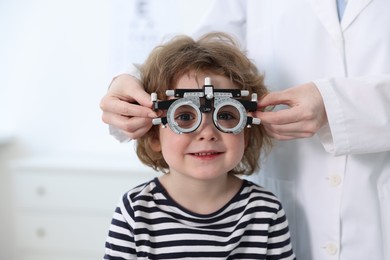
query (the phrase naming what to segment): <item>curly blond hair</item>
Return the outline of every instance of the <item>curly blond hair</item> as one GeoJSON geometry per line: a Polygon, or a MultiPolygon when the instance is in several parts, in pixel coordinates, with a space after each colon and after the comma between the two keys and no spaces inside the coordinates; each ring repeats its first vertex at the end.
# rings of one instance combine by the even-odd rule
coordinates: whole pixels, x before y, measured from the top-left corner
{"type": "MultiPolygon", "coordinates": [[[[187,36],[177,36],[165,44],[156,47],[151,53],[140,69],[141,73],[141,80],[146,92],[151,93],[156,92],[160,100],[166,99],[165,95],[165,91],[172,88],[180,77],[192,71],[199,72],[205,72],[228,77],[239,89],[247,90],[251,93],[257,93],[260,98],[268,92],[264,84],[264,77],[259,72],[256,67],[246,56],[240,49],[238,44],[233,37],[227,34],[219,32],[212,32],[204,35],[197,40],[187,36]]],[[[268,152],[271,147],[271,139],[267,134],[263,126],[262,125],[244,129],[245,140],[247,144],[243,157],[239,165],[238,165],[228,173],[250,175],[259,168],[259,159],[262,151],[268,152]]],[[[153,138],[158,138],[158,126],[154,126],[142,137],[137,139],[136,148],[137,155],[142,163],[155,169],[167,173],[169,167],[163,157],[162,153],[154,151],[150,148],[150,143],[153,138]]]]}

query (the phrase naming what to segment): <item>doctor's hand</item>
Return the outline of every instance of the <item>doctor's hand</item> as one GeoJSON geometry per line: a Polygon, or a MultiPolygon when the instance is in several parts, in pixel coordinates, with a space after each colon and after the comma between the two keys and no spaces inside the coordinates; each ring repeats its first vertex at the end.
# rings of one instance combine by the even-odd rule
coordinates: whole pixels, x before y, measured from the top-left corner
{"type": "Polygon", "coordinates": [[[282,110],[271,112],[256,112],[256,117],[260,118],[267,132],[274,138],[280,140],[289,140],[299,138],[304,138],[313,136],[319,129],[327,123],[327,117],[322,97],[314,83],[311,82],[278,92],[273,92],[266,95],[259,101],[258,106],[261,109],[269,106],[286,105],[289,107],[282,110]]]}
{"type": "Polygon", "coordinates": [[[143,87],[137,79],[127,74],[122,74],[113,80],[107,93],[102,99],[100,103],[100,107],[103,112],[102,117],[102,121],[120,130],[131,139],[137,139],[146,133],[152,127],[152,118],[157,116],[153,110],[151,109],[152,105],[151,99],[149,94],[145,92],[143,87]]]}

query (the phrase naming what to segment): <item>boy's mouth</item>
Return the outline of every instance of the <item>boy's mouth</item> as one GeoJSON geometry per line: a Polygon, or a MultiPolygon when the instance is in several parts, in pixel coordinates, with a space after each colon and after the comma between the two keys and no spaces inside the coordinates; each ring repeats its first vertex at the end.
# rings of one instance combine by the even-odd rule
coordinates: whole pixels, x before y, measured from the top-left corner
{"type": "Polygon", "coordinates": [[[212,151],[208,151],[206,152],[199,152],[191,153],[189,154],[195,158],[204,159],[213,159],[223,154],[223,152],[212,151]]]}
{"type": "Polygon", "coordinates": [[[220,154],[222,153],[218,152],[201,152],[199,153],[193,153],[194,156],[208,156],[220,154]]]}

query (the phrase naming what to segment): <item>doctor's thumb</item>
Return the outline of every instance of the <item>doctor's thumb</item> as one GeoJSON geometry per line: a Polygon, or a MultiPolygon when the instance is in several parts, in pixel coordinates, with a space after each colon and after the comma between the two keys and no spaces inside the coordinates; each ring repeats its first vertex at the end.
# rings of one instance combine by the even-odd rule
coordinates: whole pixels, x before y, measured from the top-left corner
{"type": "Polygon", "coordinates": [[[284,105],[288,104],[288,100],[286,100],[283,96],[282,92],[271,92],[261,97],[259,101],[258,102],[258,110],[268,111],[272,111],[276,105],[284,105]]]}

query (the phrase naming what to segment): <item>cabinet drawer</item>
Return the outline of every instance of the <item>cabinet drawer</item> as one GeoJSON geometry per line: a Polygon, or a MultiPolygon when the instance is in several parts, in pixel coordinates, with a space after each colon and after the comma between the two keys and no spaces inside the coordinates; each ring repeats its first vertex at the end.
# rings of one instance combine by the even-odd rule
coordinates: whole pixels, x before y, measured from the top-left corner
{"type": "Polygon", "coordinates": [[[132,176],[130,172],[128,177],[120,176],[114,176],[99,174],[84,174],[76,172],[47,172],[30,171],[26,172],[13,174],[13,178],[15,205],[19,208],[39,210],[89,210],[113,211],[121,195],[131,188],[157,176],[149,173],[132,176]]]}
{"type": "Polygon", "coordinates": [[[24,215],[22,214],[16,217],[16,241],[18,246],[18,250],[34,252],[57,253],[60,255],[95,255],[100,259],[104,253],[105,240],[107,235],[111,217],[107,216],[103,216],[65,215],[24,215]]]}

